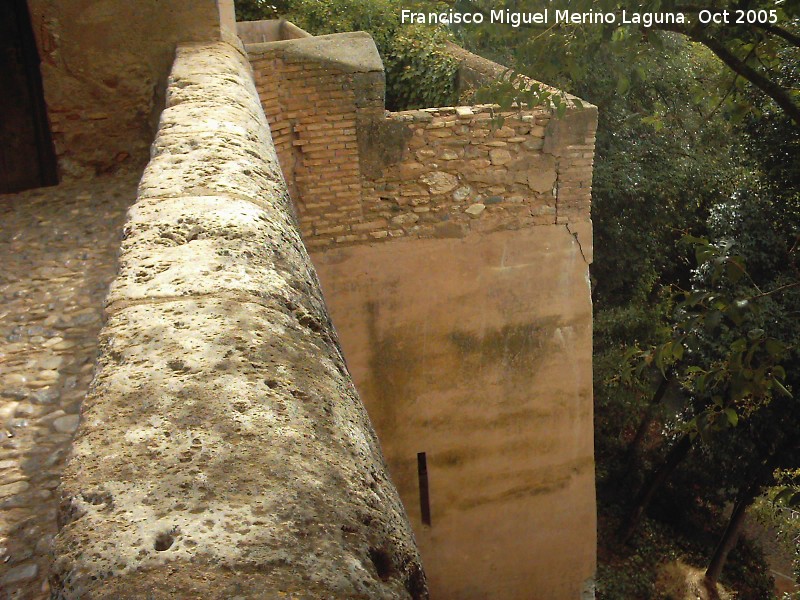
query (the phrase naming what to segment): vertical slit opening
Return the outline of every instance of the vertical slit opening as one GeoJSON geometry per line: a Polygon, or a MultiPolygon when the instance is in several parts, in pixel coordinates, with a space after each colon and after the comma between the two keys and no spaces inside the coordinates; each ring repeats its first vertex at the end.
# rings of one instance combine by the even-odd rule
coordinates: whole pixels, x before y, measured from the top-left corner
{"type": "Polygon", "coordinates": [[[426,452],[421,452],[417,454],[420,503],[421,519],[423,524],[431,526],[431,516],[429,496],[429,488],[427,464],[426,452]]]}

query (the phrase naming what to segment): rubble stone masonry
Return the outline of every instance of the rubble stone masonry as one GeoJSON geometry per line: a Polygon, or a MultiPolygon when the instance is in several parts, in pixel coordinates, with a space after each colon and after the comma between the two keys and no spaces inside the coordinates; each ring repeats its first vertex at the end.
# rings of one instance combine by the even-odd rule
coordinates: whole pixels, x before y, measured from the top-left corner
{"type": "Polygon", "coordinates": [[[281,165],[297,208],[306,245],[312,250],[405,237],[428,238],[461,237],[469,231],[492,231],[558,223],[588,225],[596,123],[595,106],[573,107],[560,119],[548,107],[503,111],[492,105],[436,108],[390,113],[383,110],[383,68],[368,34],[356,33],[247,45],[259,94],[272,129],[281,165]]]}

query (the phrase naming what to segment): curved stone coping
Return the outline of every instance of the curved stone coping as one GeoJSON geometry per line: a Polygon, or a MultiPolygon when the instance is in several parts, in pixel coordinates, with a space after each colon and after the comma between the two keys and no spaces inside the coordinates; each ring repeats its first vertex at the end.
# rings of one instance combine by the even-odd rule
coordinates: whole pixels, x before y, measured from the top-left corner
{"type": "Polygon", "coordinates": [[[109,319],[100,336],[101,354],[60,490],[60,531],[54,543],[53,596],[61,599],[194,598],[428,598],[425,579],[407,517],[388,475],[377,439],[347,370],[309,257],[301,241],[265,119],[244,56],[225,43],[179,48],[170,80],[167,107],[124,232],[119,273],[107,300],[109,319]]]}
{"type": "Polygon", "coordinates": [[[349,32],[271,42],[250,44],[244,45],[251,60],[256,60],[262,56],[272,56],[278,53],[285,61],[316,62],[323,66],[347,73],[356,73],[383,72],[383,65],[372,38],[368,32],[349,32]]]}
{"type": "MultiPolygon", "coordinates": [[[[460,62],[459,69],[459,92],[463,92],[465,87],[477,88],[498,79],[504,78],[512,74],[512,69],[475,54],[448,40],[446,46],[447,52],[460,62]]],[[[597,110],[595,106],[557,88],[525,76],[520,76],[520,83],[524,82],[526,86],[538,85],[543,89],[557,95],[563,95],[569,102],[569,107],[574,109],[577,105],[573,101],[578,99],[581,107],[597,110]]]]}
{"type": "Polygon", "coordinates": [[[270,42],[312,37],[312,35],[286,19],[269,19],[258,21],[245,21],[236,23],[237,34],[245,44],[270,42]]]}

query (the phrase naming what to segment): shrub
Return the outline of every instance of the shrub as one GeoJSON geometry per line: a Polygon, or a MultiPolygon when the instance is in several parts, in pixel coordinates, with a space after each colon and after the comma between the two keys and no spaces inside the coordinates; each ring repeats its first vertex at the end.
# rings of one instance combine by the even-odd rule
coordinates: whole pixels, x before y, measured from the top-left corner
{"type": "Polygon", "coordinates": [[[457,102],[456,79],[458,68],[458,61],[447,52],[444,46],[445,33],[441,30],[418,26],[410,26],[395,36],[385,58],[387,107],[396,110],[453,105],[457,102]]]}

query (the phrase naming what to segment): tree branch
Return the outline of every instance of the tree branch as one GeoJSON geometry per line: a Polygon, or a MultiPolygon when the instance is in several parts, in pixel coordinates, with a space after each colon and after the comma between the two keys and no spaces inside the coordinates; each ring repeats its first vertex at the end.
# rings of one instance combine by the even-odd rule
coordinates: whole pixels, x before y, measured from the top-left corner
{"type": "MultiPolygon", "coordinates": [[[[735,89],[737,81],[740,76],[735,73],[730,87],[726,93],[714,109],[706,118],[706,122],[710,121],[711,117],[720,109],[725,101],[735,89]]],[[[758,44],[754,44],[747,56],[745,58],[743,62],[746,64],[756,50],[758,44]]]]}
{"type": "Polygon", "coordinates": [[[677,24],[663,24],[657,26],[663,30],[678,33],[704,45],[708,48],[723,62],[736,73],[751,83],[768,96],[774,100],[794,122],[800,125],[800,106],[794,103],[790,95],[778,84],[760,73],[736,57],[726,46],[716,39],[704,35],[702,31],[696,28],[690,29],[677,24]]]}
{"type": "Polygon", "coordinates": [[[797,35],[789,31],[775,25],[767,23],[757,23],[755,26],[780,37],[797,47],[800,47],[800,35],[797,35]]]}
{"type": "Polygon", "coordinates": [[[756,295],[750,297],[749,300],[751,300],[771,295],[775,293],[800,286],[800,282],[792,282],[794,283],[787,284],[774,289],[767,292],[763,292],[756,295]]]}

